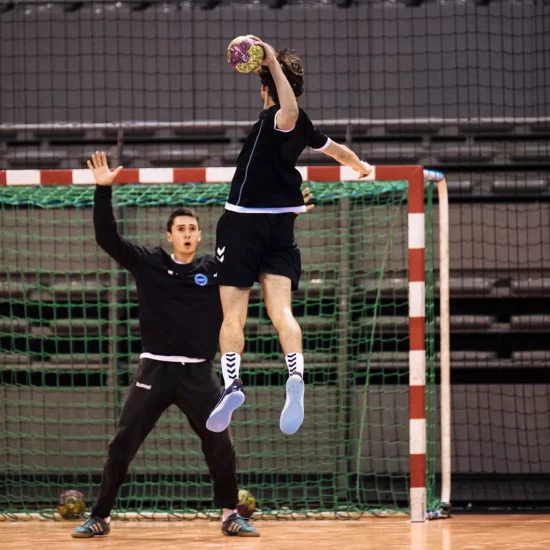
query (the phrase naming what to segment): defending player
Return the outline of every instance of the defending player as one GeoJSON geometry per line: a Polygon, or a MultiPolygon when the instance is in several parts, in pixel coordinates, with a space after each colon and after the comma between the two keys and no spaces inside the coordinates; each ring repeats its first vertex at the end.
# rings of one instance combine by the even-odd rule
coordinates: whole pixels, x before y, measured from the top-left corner
{"type": "Polygon", "coordinates": [[[297,106],[297,98],[303,94],[304,72],[300,59],[290,50],[275,51],[256,37],[249,36],[265,49],[265,60],[260,72],[263,111],[249,133],[239,156],[227,203],[217,227],[216,258],[223,314],[223,322],[220,334],[221,362],[225,391],[208,419],[207,427],[214,432],[222,432],[229,425],[232,414],[245,400],[239,374],[250,290],[256,280],[260,282],[268,315],[276,328],[289,372],[286,388],[286,400],[280,419],[280,429],[287,434],[294,434],[304,421],[304,366],[301,328],[291,312],[291,291],[297,290],[301,273],[300,251],[294,237],[295,215],[306,210],[300,189],[302,178],[296,167],[298,158],[306,146],[319,150],[358,172],[360,178],[368,176],[372,169],[370,165],[361,161],[350,149],[331,140],[312,124],[305,111],[297,106]]]}
{"type": "Polygon", "coordinates": [[[233,536],[259,536],[258,531],[236,512],[238,495],[235,454],[229,432],[213,433],[206,429],[205,423],[221,392],[219,380],[212,369],[222,317],[216,275],[217,265],[211,256],[196,257],[196,250],[201,238],[199,220],[194,211],[183,207],[175,210],[168,219],[166,237],[173,247],[173,254],[168,254],[161,247],[149,248],[132,244],[118,234],[112,207],[112,184],[121,167],[112,172],[108,168],[105,153],[96,153],[88,163],[96,182],[93,217],[97,242],[106,252],[134,276],[138,294],[140,327],[143,350],[137,370],[132,380],[114,436],[110,442],[97,500],[92,508],[90,518],[71,533],[74,538],[88,538],[107,535],[110,531],[110,513],[129,466],[139,448],[162,414],[170,405],[175,404],[187,417],[191,427],[200,438],[202,450],[213,482],[215,505],[223,509],[222,533],[233,536]]]}

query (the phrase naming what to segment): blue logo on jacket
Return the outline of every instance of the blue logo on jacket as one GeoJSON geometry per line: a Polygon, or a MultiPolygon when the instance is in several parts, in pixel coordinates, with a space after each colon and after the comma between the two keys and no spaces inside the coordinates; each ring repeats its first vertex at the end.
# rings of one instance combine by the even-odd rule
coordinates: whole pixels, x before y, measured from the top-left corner
{"type": "Polygon", "coordinates": [[[200,274],[196,274],[194,280],[195,283],[200,286],[204,286],[208,283],[208,279],[206,275],[202,274],[198,273],[200,274]]]}

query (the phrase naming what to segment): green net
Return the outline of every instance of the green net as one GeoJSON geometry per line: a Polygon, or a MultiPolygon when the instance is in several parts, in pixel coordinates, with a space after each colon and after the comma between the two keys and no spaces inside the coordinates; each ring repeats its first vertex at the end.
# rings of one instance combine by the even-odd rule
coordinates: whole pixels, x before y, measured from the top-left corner
{"type": "MultiPolygon", "coordinates": [[[[409,458],[407,248],[407,182],[310,183],[318,206],[297,219],[297,239],[302,251],[303,275],[300,290],[293,295],[294,311],[303,329],[306,370],[306,421],[296,436],[284,436],[279,429],[279,416],[284,400],[284,384],[287,374],[274,329],[269,322],[257,287],[252,292],[246,331],[246,347],[241,368],[248,399],[234,417],[232,428],[237,454],[240,486],[253,492],[263,513],[281,516],[324,512],[332,516],[407,510],[409,458]]],[[[23,187],[0,187],[0,408],[0,512],[6,515],[22,512],[52,515],[59,492],[74,488],[85,494],[88,506],[94,501],[106,452],[140,348],[136,293],[132,278],[95,245],[92,220],[93,187],[23,187]]],[[[134,461],[116,504],[118,513],[165,513],[178,517],[196,517],[212,510],[212,489],[198,441],[180,410],[171,407],[163,416],[134,461]]],[[[179,205],[190,205],[198,209],[203,235],[200,252],[213,254],[215,227],[228,192],[228,185],[128,185],[115,189],[115,212],[121,233],[132,241],[151,246],[164,245],[164,226],[170,212],[179,205]]],[[[435,459],[434,301],[431,238],[431,190],[427,194],[427,300],[428,506],[434,507],[435,459]]]]}

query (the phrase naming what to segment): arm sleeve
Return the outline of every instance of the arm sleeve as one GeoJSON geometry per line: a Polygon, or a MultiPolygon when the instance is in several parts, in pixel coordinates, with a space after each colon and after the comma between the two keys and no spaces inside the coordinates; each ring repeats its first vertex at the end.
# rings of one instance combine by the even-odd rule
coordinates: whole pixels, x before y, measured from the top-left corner
{"type": "Polygon", "coordinates": [[[307,145],[313,149],[321,151],[327,147],[331,142],[330,138],[325,135],[322,131],[315,127],[308,117],[306,123],[309,128],[308,136],[309,136],[307,145]]]}
{"type": "Polygon", "coordinates": [[[100,247],[116,261],[130,271],[152,254],[147,248],[135,245],[122,238],[118,233],[117,226],[112,207],[112,190],[111,186],[96,186],[94,196],[93,219],[96,241],[100,247]]]}

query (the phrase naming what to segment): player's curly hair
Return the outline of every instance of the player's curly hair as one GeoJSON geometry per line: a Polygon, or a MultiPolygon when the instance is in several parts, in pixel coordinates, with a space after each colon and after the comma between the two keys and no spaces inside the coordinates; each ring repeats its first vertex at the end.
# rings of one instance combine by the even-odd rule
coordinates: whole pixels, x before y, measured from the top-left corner
{"type": "MultiPolygon", "coordinates": [[[[295,97],[299,97],[303,94],[304,86],[304,70],[300,59],[295,53],[295,51],[286,48],[279,51],[276,56],[278,61],[294,92],[295,97]]],[[[269,94],[275,103],[279,103],[279,100],[275,83],[268,67],[262,66],[259,74],[262,86],[267,86],[269,94]]]]}

